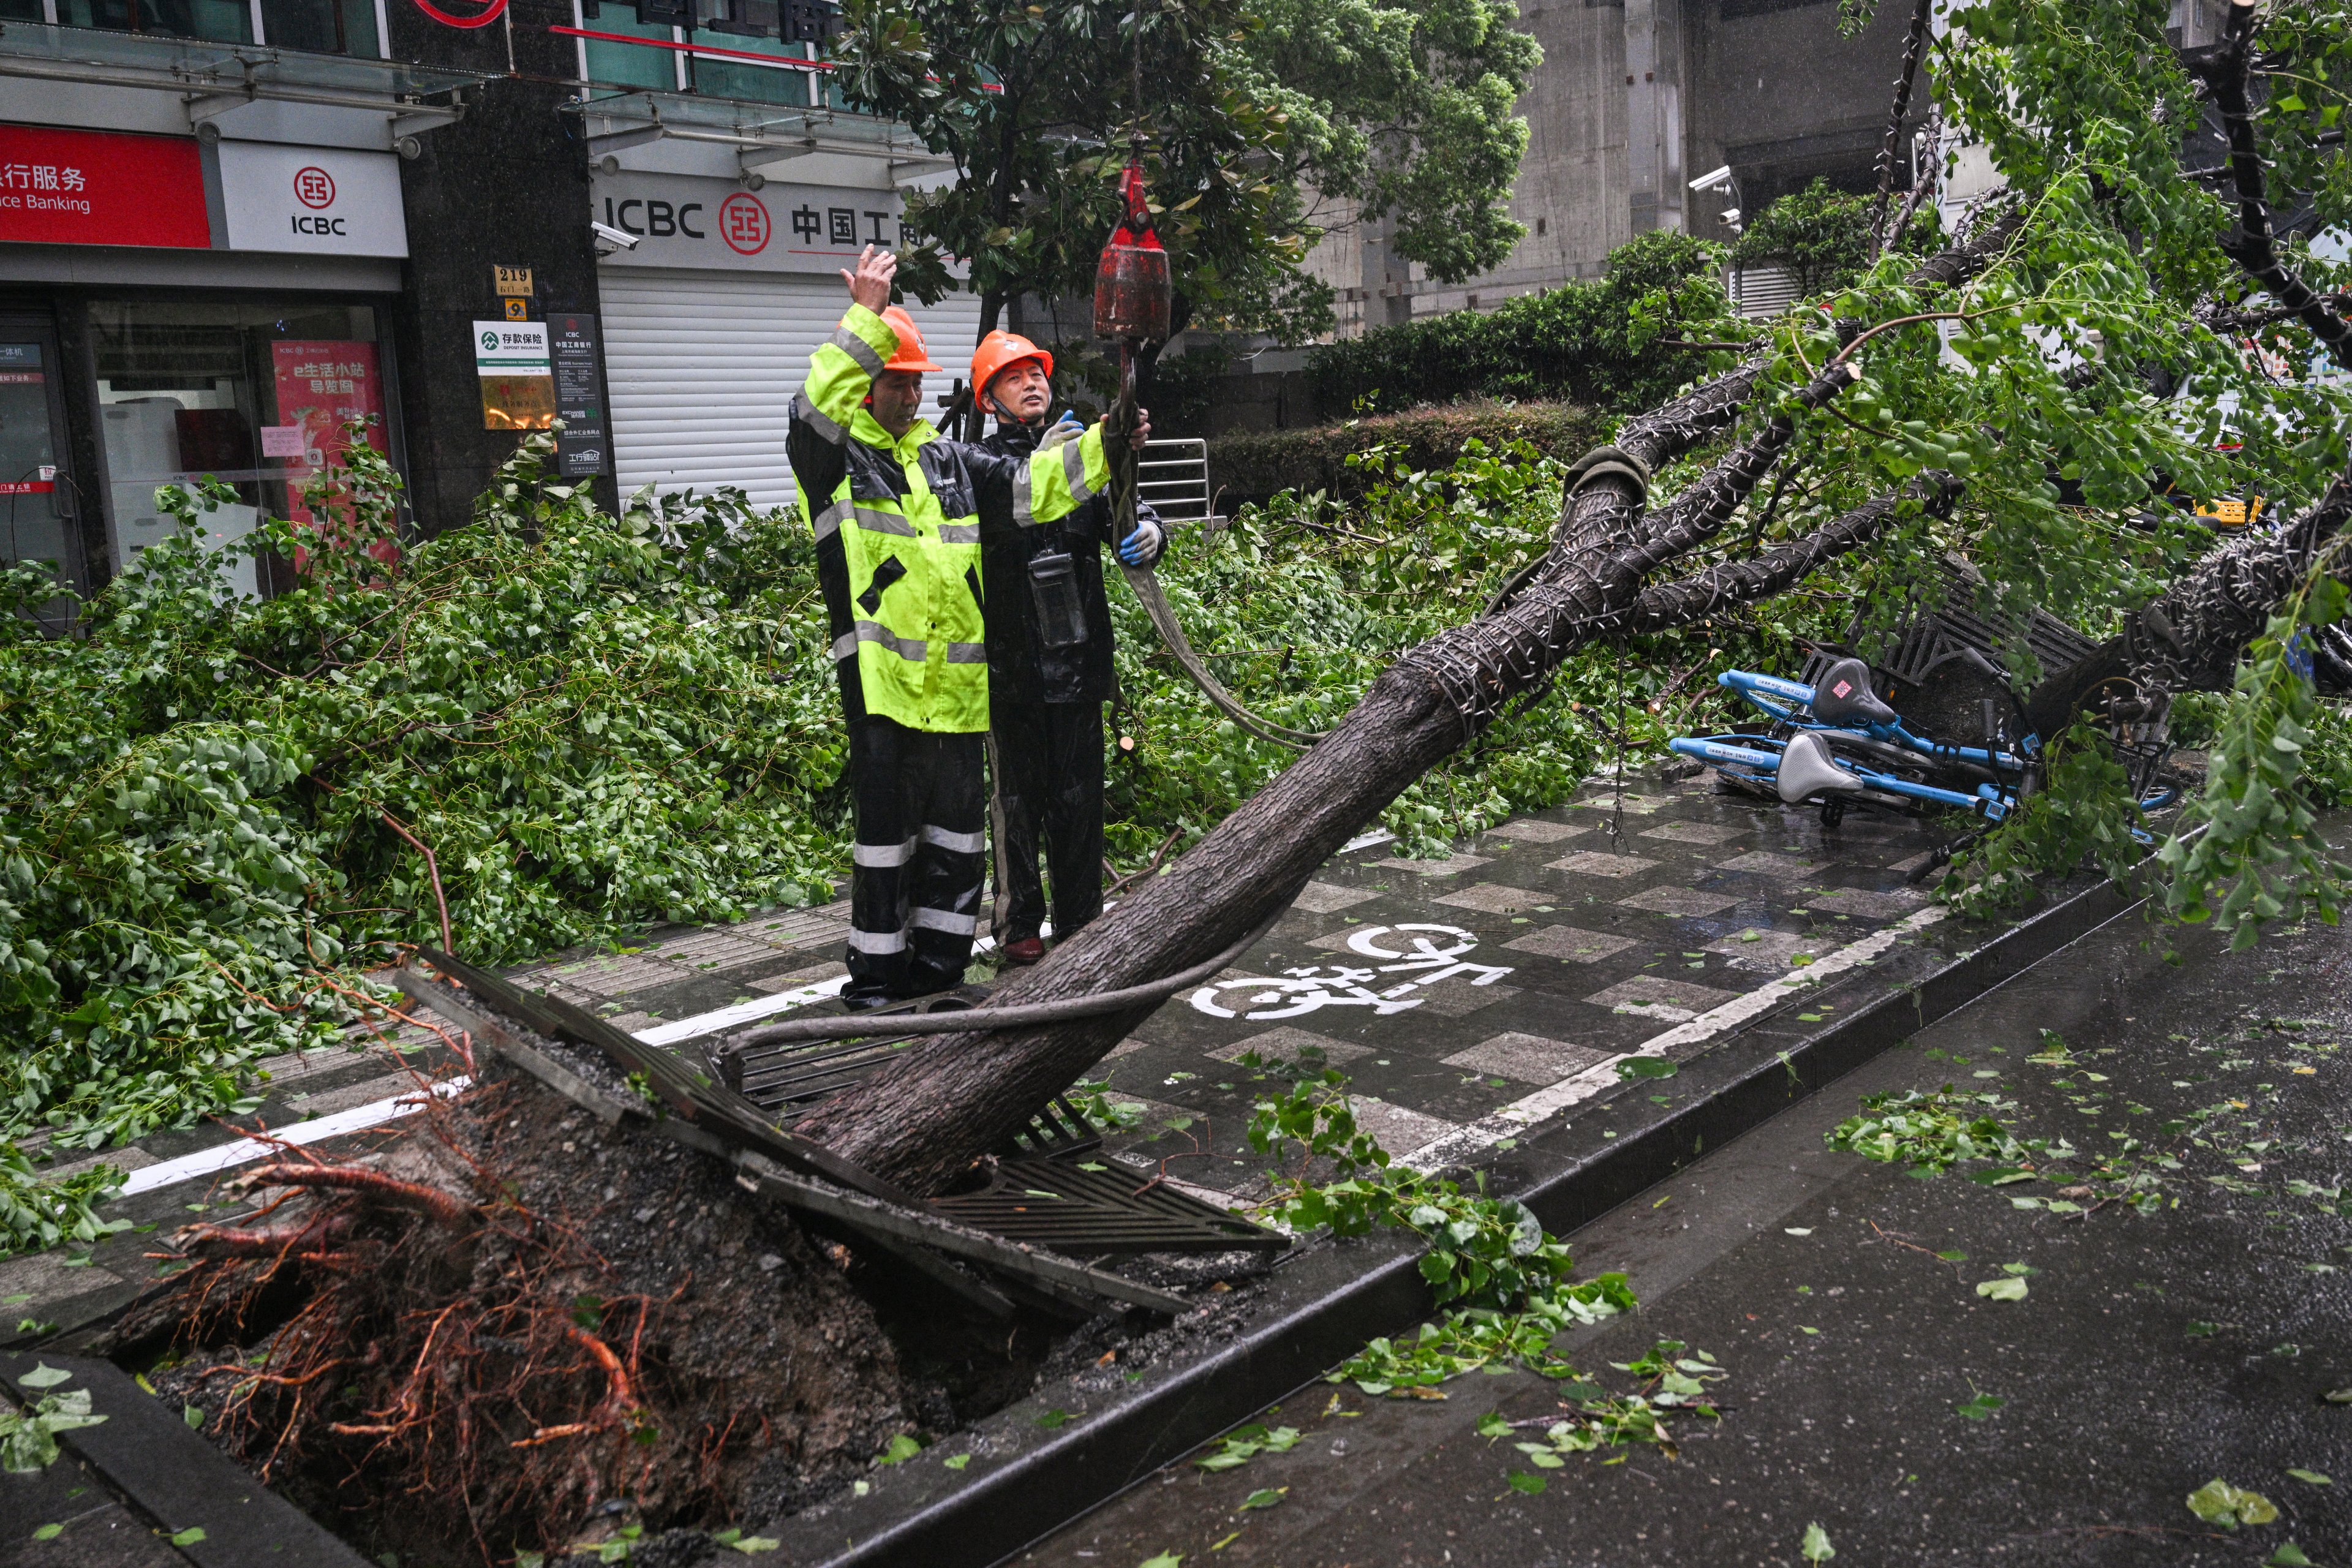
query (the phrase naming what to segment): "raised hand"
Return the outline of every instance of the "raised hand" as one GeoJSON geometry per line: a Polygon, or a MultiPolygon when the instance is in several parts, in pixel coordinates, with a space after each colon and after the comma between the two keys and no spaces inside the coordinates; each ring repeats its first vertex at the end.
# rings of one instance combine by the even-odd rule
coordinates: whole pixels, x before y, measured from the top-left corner
{"type": "Polygon", "coordinates": [[[898,261],[896,255],[868,244],[863,250],[854,270],[843,270],[841,274],[849,289],[853,302],[878,314],[888,305],[898,261]]]}

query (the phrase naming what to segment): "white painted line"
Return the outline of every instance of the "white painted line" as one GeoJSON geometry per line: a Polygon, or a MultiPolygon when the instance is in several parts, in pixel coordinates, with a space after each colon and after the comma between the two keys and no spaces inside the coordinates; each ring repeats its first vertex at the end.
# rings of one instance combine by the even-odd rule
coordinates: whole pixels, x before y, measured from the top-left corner
{"type": "Polygon", "coordinates": [[[1645,1041],[1630,1052],[1620,1053],[1494,1111],[1477,1122],[1441,1137],[1404,1156],[1399,1163],[1423,1172],[1458,1163],[1618,1083],[1618,1065],[1632,1057],[1657,1057],[1676,1047],[1696,1044],[1727,1031],[1832,976],[1878,958],[1906,936],[1945,920],[1948,910],[1931,907],[1917,911],[1901,921],[1645,1041]]]}
{"type": "MultiPolygon", "coordinates": [[[[271,1143],[240,1138],[175,1159],[149,1165],[131,1173],[120,1195],[135,1195],[271,1157],[279,1152],[271,1143]]],[[[309,1144],[365,1130],[416,1112],[428,1091],[421,1089],[278,1130],[269,1134],[272,1139],[288,1143],[309,1144]]],[[[452,1097],[469,1085],[471,1079],[462,1075],[431,1086],[429,1093],[443,1098],[452,1097]]]]}
{"type": "Polygon", "coordinates": [[[666,1045],[722,1032],[735,1026],[837,995],[846,984],[845,975],[740,1003],[716,1011],[661,1024],[635,1033],[635,1037],[650,1044],[666,1045]]]}

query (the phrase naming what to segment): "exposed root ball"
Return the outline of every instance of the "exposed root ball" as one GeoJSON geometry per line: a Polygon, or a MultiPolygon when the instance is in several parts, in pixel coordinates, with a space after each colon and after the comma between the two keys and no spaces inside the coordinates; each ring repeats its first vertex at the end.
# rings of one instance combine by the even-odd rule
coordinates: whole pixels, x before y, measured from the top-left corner
{"type": "Polygon", "coordinates": [[[174,1289],[121,1328],[118,1349],[173,1347],[182,1358],[154,1377],[160,1388],[203,1409],[215,1438],[362,1547],[425,1564],[509,1560],[517,1549],[555,1550],[625,1524],[717,1528],[734,1521],[745,1500],[804,1496],[864,1463],[908,1424],[916,1389],[870,1310],[827,1257],[786,1219],[754,1204],[717,1163],[643,1131],[609,1128],[530,1080],[491,1063],[477,1086],[408,1120],[385,1151],[360,1164],[285,1158],[245,1178],[271,1200],[246,1225],[189,1226],[173,1242],[193,1262],[174,1289]]]}

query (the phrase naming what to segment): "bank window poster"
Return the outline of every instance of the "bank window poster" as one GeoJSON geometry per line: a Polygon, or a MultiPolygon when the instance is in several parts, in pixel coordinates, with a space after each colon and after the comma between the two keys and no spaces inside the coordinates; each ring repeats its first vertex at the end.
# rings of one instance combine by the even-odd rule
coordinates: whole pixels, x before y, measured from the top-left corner
{"type": "Polygon", "coordinates": [[[317,520],[303,497],[311,479],[343,457],[349,446],[348,424],[355,419],[367,421],[363,439],[379,454],[390,456],[377,344],[361,341],[278,341],[271,343],[278,425],[263,430],[263,457],[283,461],[289,518],[299,526],[314,526],[317,520]]]}
{"type": "Polygon", "coordinates": [[[505,430],[549,429],[557,418],[555,386],[545,321],[476,321],[473,329],[485,429],[505,430]]]}

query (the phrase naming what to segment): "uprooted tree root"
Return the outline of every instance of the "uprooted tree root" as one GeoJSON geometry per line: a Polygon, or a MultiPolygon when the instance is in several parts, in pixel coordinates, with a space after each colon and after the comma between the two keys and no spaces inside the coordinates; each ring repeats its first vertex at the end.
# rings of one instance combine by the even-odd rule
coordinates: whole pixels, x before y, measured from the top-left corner
{"type": "Polygon", "coordinates": [[[773,1515],[830,1489],[940,1400],[907,1371],[867,1301],[844,1279],[844,1255],[747,1200],[718,1163],[638,1130],[608,1128],[533,1082],[493,1068],[470,1090],[428,1105],[366,1162],[333,1164],[289,1148],[240,1182],[268,1201],[236,1226],[193,1225],[172,1239],[189,1267],[113,1332],[112,1353],[135,1363],[163,1353],[158,1389],[205,1412],[206,1431],[272,1484],[367,1547],[423,1563],[506,1562],[520,1549],[554,1552],[624,1526],[711,1528],[773,1515]]]}

